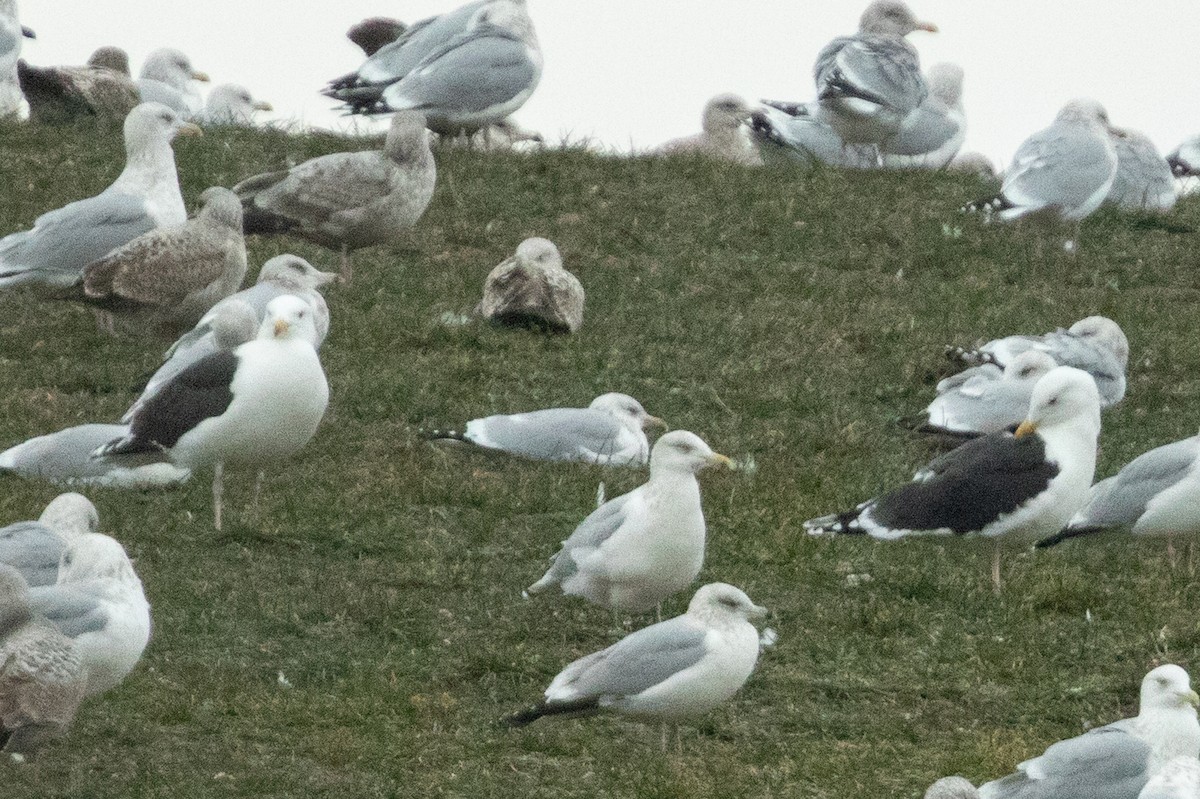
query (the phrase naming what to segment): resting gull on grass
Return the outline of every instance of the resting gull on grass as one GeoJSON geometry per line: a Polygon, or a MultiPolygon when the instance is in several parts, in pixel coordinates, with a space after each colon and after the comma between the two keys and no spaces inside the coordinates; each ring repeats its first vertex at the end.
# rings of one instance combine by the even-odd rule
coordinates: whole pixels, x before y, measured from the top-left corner
{"type": "Polygon", "coordinates": [[[483,298],[474,313],[500,325],[533,327],[557,333],[574,333],[582,326],[585,297],[584,289],[577,278],[563,267],[562,258],[555,244],[547,239],[535,237],[524,240],[513,254],[490,271],[485,281],[483,298]]]}
{"type": "Polygon", "coordinates": [[[938,384],[938,395],[926,409],[915,429],[924,432],[969,438],[1015,428],[1026,416],[1034,386],[1040,378],[1058,365],[1050,355],[1039,350],[1030,350],[1017,355],[1002,371],[990,364],[970,369],[938,384]]]}
{"type": "Polygon", "coordinates": [[[215,467],[213,487],[214,527],[220,531],[224,463],[262,464],[288,457],[303,447],[314,435],[328,403],[328,384],[313,344],[315,335],[312,307],[299,297],[283,296],[271,301],[257,338],[230,351],[212,353],[178,373],[132,413],[130,433],[99,448],[95,455],[117,463],[128,458],[166,460],[193,471],[208,466],[215,467]]]}
{"type": "Polygon", "coordinates": [[[343,253],[341,272],[344,281],[352,275],[348,251],[379,244],[401,244],[428,207],[435,187],[436,169],[423,116],[417,112],[395,113],[382,151],[345,152],[318,156],[286,170],[261,174],[245,179],[232,188],[243,202],[245,233],[296,235],[343,253]]]}
{"type": "Polygon", "coordinates": [[[272,105],[266,101],[255,100],[247,88],[236,84],[221,84],[216,86],[209,92],[200,116],[202,123],[210,125],[222,125],[252,127],[255,125],[255,113],[274,111],[272,105]]]}
{"type": "Polygon", "coordinates": [[[186,119],[190,119],[202,109],[203,101],[192,81],[209,82],[207,74],[194,69],[188,57],[180,51],[172,48],[163,48],[154,51],[148,55],[136,83],[142,102],[156,102],[164,104],[186,119]]]}
{"type": "Polygon", "coordinates": [[[1126,210],[1138,211],[1142,210],[1163,213],[1170,211],[1176,202],[1176,188],[1171,166],[1148,137],[1140,132],[1130,129],[1113,127],[1108,131],[1117,155],[1118,163],[1113,183],[1104,201],[1126,210]]]}
{"type": "Polygon", "coordinates": [[[118,685],[137,664],[148,642],[151,628],[150,609],[141,583],[123,547],[111,537],[97,533],[87,533],[72,540],[64,554],[57,584],[30,589],[30,605],[35,612],[44,616],[65,635],[74,640],[75,650],[87,669],[87,692],[89,696],[102,693],[118,685]]]}
{"type": "Polygon", "coordinates": [[[1015,773],[980,786],[980,799],[1136,799],[1145,784],[1177,757],[1186,756],[1194,758],[1200,753],[1200,726],[1197,722],[1196,707],[1200,699],[1191,687],[1187,672],[1175,665],[1162,665],[1149,672],[1141,683],[1139,715],[1091,730],[1082,735],[1052,744],[1042,755],[1020,763],[1015,773]]]}
{"type": "Polygon", "coordinates": [[[764,100],[762,105],[751,114],[749,135],[763,162],[769,166],[797,162],[811,167],[819,164],[847,168],[868,169],[878,167],[879,153],[874,144],[846,144],[837,133],[820,115],[818,105],[814,103],[794,103],[764,100]]]}
{"type": "Polygon", "coordinates": [[[735,94],[725,93],[711,98],[705,105],[702,117],[702,132],[688,136],[671,140],[655,148],[652,152],[659,155],[690,153],[705,155],[716,159],[751,165],[761,164],[762,160],[747,136],[745,126],[754,110],[745,99],[735,94]]]}
{"type": "Polygon", "coordinates": [[[32,438],[0,453],[0,473],[6,472],[29,479],[38,479],[61,485],[140,489],[169,487],[181,483],[190,478],[190,471],[168,463],[117,464],[96,460],[91,455],[97,447],[129,433],[128,424],[83,424],[32,438]]]}
{"type": "Polygon", "coordinates": [[[858,34],[834,39],[820,51],[814,69],[814,74],[822,118],[832,126],[846,144],[866,143],[884,146],[899,133],[906,118],[923,103],[929,91],[920,70],[918,54],[904,37],[917,30],[936,32],[936,25],[918,20],[910,8],[900,0],[874,0],[862,14],[858,34]]]}
{"type": "Polygon", "coordinates": [[[855,506],[853,510],[805,521],[804,527],[811,535],[846,534],[893,540],[912,535],[973,535],[993,540],[992,578],[995,592],[1000,592],[1000,557],[1002,540],[1015,540],[1025,545],[1061,528],[1082,505],[1094,475],[1100,420],[1099,399],[1094,380],[1084,372],[1070,367],[1058,367],[1043,376],[1034,387],[1027,417],[1014,434],[999,432],[974,439],[932,461],[911,483],[855,506]]]}
{"type": "Polygon", "coordinates": [[[85,694],[87,678],[84,664],[71,639],[37,616],[30,608],[29,589],[20,573],[10,567],[0,564],[0,751],[19,761],[34,755],[49,739],[63,735],[69,727],[85,694]]]}
{"type": "Polygon", "coordinates": [[[99,519],[95,506],[85,497],[77,493],[63,493],[48,504],[37,521],[22,521],[0,528],[0,563],[17,569],[29,586],[52,585],[57,582],[61,558],[68,544],[84,534],[98,531],[99,519]]]}
{"type": "Polygon", "coordinates": [[[649,415],[638,401],[629,395],[614,392],[600,395],[586,408],[553,408],[507,415],[495,415],[469,421],[463,431],[433,429],[422,433],[426,438],[456,440],[485,449],[503,452],[536,460],[589,462],[604,465],[641,465],[647,462],[651,450],[643,428],[652,424],[666,429],[666,423],[660,418],[649,415]]]}
{"type": "Polygon", "coordinates": [[[120,123],[141,100],[138,90],[130,75],[128,57],[125,51],[117,47],[101,47],[91,54],[85,66],[64,66],[36,67],[21,61],[18,65],[22,89],[30,106],[31,119],[45,123],[62,123],[84,118],[120,123]]]}
{"type": "Polygon", "coordinates": [[[923,102],[905,118],[897,134],[887,141],[882,151],[882,162],[885,167],[897,169],[941,169],[947,166],[962,146],[966,133],[966,121],[962,105],[963,69],[958,64],[938,63],[929,69],[926,77],[929,93],[923,102]]]}
{"type": "Polygon", "coordinates": [[[1058,364],[1076,367],[1091,374],[1100,392],[1102,407],[1111,407],[1123,399],[1126,388],[1126,370],[1129,358],[1129,342],[1119,325],[1111,319],[1101,316],[1090,316],[1073,324],[1067,329],[1061,329],[1039,336],[1015,335],[993,340],[976,348],[946,347],[946,353],[949,358],[974,365],[990,363],[1004,367],[1023,352],[1035,349],[1049,354],[1058,364]]]}
{"type": "MultiPolygon", "coordinates": [[[[641,719],[673,723],[708,712],[734,695],[751,676],[759,655],[759,635],[751,621],[765,618],[767,609],[754,604],[742,590],[726,583],[710,583],[697,590],[685,614],[635,631],[612,646],[574,661],[553,679],[541,703],[506,719],[511,726],[522,727],[542,717],[559,715],[580,716],[607,710],[641,719]]],[[[664,727],[662,745],[666,750],[666,731],[664,727]]]]}
{"type": "Polygon", "coordinates": [[[186,221],[186,212],[180,191],[171,141],[177,134],[200,135],[200,128],[182,120],[173,110],[156,103],[142,103],[130,112],[123,125],[127,157],[125,168],[117,179],[101,193],[39,216],[31,230],[13,233],[0,240],[0,289],[31,285],[63,290],[77,283],[84,267],[154,228],[181,225],[186,221]]]}
{"type": "Polygon", "coordinates": [[[118,316],[129,319],[139,334],[149,331],[164,333],[172,338],[191,328],[218,302],[239,290],[247,268],[246,250],[242,229],[242,206],[236,195],[223,187],[210,187],[200,195],[201,208],[195,217],[181,226],[156,229],[144,234],[84,268],[82,279],[83,296],[85,300],[118,316]]]}
{"type": "Polygon", "coordinates": [[[733,466],[731,459],[716,453],[699,437],[687,431],[673,431],[662,436],[654,445],[650,458],[650,476],[645,484],[600,506],[583,520],[552,558],[552,565],[541,578],[526,589],[527,597],[557,586],[564,594],[579,596],[615,611],[644,612],[693,583],[703,564],[705,551],[705,522],[696,473],[711,465],[733,466]]]}

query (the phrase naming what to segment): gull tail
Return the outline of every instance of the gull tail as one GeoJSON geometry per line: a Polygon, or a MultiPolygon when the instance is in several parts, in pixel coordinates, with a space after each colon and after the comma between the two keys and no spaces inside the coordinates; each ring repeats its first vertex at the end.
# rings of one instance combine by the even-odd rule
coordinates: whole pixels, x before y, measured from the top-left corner
{"type": "Polygon", "coordinates": [[[1035,543],[1035,548],[1042,549],[1054,546],[1072,538],[1088,535],[1104,530],[1105,528],[1098,526],[1071,526],[1069,525],[1058,532],[1035,543]]]}
{"type": "Polygon", "coordinates": [[[544,702],[504,718],[504,723],[511,727],[524,727],[542,717],[559,715],[568,716],[588,715],[598,712],[600,708],[598,699],[594,698],[583,698],[571,701],[550,703],[544,702]]]}
{"type": "Polygon", "coordinates": [[[859,523],[858,519],[862,509],[859,508],[851,511],[833,514],[808,520],[803,523],[803,527],[808,534],[813,536],[830,535],[865,535],[864,531],[859,523]]]}

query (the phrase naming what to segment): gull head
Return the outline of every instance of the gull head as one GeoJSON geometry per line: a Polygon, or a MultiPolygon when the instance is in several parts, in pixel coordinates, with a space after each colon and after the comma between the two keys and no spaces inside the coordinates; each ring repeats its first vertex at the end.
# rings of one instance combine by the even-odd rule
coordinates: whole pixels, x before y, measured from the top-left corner
{"type": "Polygon", "coordinates": [[[291,288],[313,289],[334,281],[337,277],[337,273],[319,271],[302,257],[285,253],[272,258],[263,264],[256,283],[270,282],[291,288]]]}
{"type": "Polygon", "coordinates": [[[733,468],[732,459],[713,451],[699,436],[687,431],[677,430],[665,434],[656,441],[651,451],[650,460],[651,474],[664,471],[681,472],[694,474],[709,466],[720,465],[733,468]]]}
{"type": "Polygon", "coordinates": [[[976,788],[965,778],[958,776],[952,776],[939,779],[929,787],[924,795],[924,799],[979,799],[979,794],[976,788]]]}
{"type": "Polygon", "coordinates": [[[1044,351],[1031,349],[1021,353],[1005,366],[1003,373],[1004,379],[1019,381],[1035,381],[1058,366],[1054,358],[1044,351]]]}
{"type": "Polygon", "coordinates": [[[1039,430],[1047,430],[1058,426],[1089,422],[1093,425],[1095,434],[1100,434],[1100,400],[1095,381],[1087,372],[1072,367],[1058,366],[1040,378],[1033,388],[1028,415],[1015,432],[1019,438],[1039,430]]]}
{"type": "Polygon", "coordinates": [[[860,20],[859,32],[870,34],[904,36],[916,30],[937,32],[937,26],[929,22],[919,20],[903,0],[876,0],[866,8],[860,20]]]}
{"type": "Polygon", "coordinates": [[[721,131],[735,130],[749,120],[755,109],[750,106],[745,99],[738,95],[731,93],[725,93],[713,97],[705,105],[703,116],[703,131],[710,133],[721,131]]]}
{"type": "Polygon", "coordinates": [[[125,50],[114,46],[103,46],[93,52],[86,62],[88,66],[107,69],[127,76],[131,75],[128,55],[125,50]]]}
{"type": "Polygon", "coordinates": [[[140,74],[142,79],[159,81],[184,91],[191,80],[206,82],[210,81],[208,75],[194,69],[187,55],[177,49],[169,48],[161,48],[150,53],[147,57],[140,74]]]}
{"type": "Polygon", "coordinates": [[[393,114],[383,150],[387,156],[398,163],[412,161],[414,154],[423,150],[432,158],[429,142],[429,134],[426,129],[427,121],[423,113],[412,110],[400,110],[393,114]]]}
{"type": "Polygon", "coordinates": [[[743,621],[762,620],[768,613],[767,608],[755,604],[744,591],[730,584],[717,582],[704,585],[695,594],[689,603],[687,614],[697,616],[709,623],[715,622],[728,624],[743,621]]]}
{"type": "Polygon", "coordinates": [[[1070,327],[1068,332],[1079,337],[1092,340],[1114,354],[1123,368],[1127,367],[1129,355],[1129,343],[1126,336],[1118,324],[1111,319],[1103,316],[1091,316],[1077,322],[1070,327]]]}
{"type": "Polygon", "coordinates": [[[1107,130],[1109,126],[1109,118],[1104,106],[1092,98],[1077,98],[1070,101],[1061,108],[1056,117],[1056,122],[1061,122],[1090,125],[1107,130]]]}
{"type": "Polygon", "coordinates": [[[282,295],[268,302],[265,318],[259,330],[258,337],[285,341],[295,339],[300,339],[311,343],[317,339],[313,310],[305,300],[293,295],[282,295]]]}
{"type": "Polygon", "coordinates": [[[930,94],[938,99],[949,107],[956,107],[961,101],[964,76],[964,69],[957,64],[946,62],[940,62],[930,67],[926,76],[930,94]]]}
{"type": "Polygon", "coordinates": [[[552,269],[562,269],[562,260],[558,249],[554,243],[545,238],[533,237],[525,240],[516,248],[515,257],[518,261],[527,264],[533,264],[552,269]]]}
{"type": "Polygon", "coordinates": [[[635,429],[642,429],[652,425],[660,427],[664,430],[668,429],[666,422],[658,417],[649,415],[638,401],[629,395],[614,392],[597,396],[588,407],[593,409],[602,410],[611,414],[628,427],[635,429]]]}
{"type": "Polygon", "coordinates": [[[231,350],[244,343],[255,338],[259,326],[259,322],[256,311],[247,303],[238,299],[228,299],[215,308],[211,326],[212,333],[220,350],[231,350]]]}
{"type": "Polygon", "coordinates": [[[1190,708],[1193,715],[1200,704],[1200,696],[1191,688],[1189,674],[1180,666],[1168,664],[1153,669],[1145,676],[1142,682],[1140,696],[1140,706],[1142,713],[1148,709],[1169,709],[1190,708]]]}
{"type": "Polygon", "coordinates": [[[201,194],[199,199],[202,207],[199,216],[213,223],[230,228],[240,233],[243,226],[243,211],[241,202],[232,191],[223,187],[215,186],[207,189],[201,194]]]}
{"type": "Polygon", "coordinates": [[[98,579],[112,579],[122,583],[138,582],[133,566],[121,544],[109,536],[97,533],[89,533],[79,537],[69,544],[60,561],[58,584],[66,584],[98,579]]]}
{"type": "Polygon", "coordinates": [[[39,521],[52,529],[65,541],[69,542],[85,534],[97,532],[99,527],[99,516],[94,504],[86,497],[78,493],[68,492],[60,495],[48,504],[39,518],[39,521]]]}
{"type": "Polygon", "coordinates": [[[137,155],[154,150],[158,145],[171,142],[177,135],[204,135],[198,126],[184,120],[172,109],[160,103],[147,102],[140,104],[130,111],[125,120],[123,128],[127,154],[131,158],[137,155]]]}

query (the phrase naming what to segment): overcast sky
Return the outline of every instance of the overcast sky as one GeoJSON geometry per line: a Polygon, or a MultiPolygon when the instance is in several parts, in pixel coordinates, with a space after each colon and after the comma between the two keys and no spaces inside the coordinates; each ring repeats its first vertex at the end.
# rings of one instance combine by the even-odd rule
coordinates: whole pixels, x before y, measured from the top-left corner
{"type": "MultiPolygon", "coordinates": [[[[751,99],[808,100],[813,94],[811,67],[817,51],[832,37],[854,31],[865,3],[833,0],[527,0],[546,59],[542,82],[516,120],[552,139],[588,137],[612,149],[644,148],[699,129],[700,108],[709,96],[733,90],[751,99]]],[[[1195,51],[1195,31],[1200,15],[1196,0],[1004,0],[910,0],[916,14],[940,27],[940,33],[910,35],[926,66],[945,60],[964,66],[968,149],[982,151],[1003,167],[1024,137],[1049,123],[1059,106],[1074,96],[1094,96],[1107,106],[1112,123],[1144,130],[1166,153],[1186,137],[1200,132],[1200,74],[1195,51]]],[[[129,51],[135,72],[148,52],[160,46],[178,47],[217,82],[241,83],[277,109],[270,117],[341,129],[351,124],[333,112],[334,103],[316,93],[327,80],[356,68],[363,56],[343,37],[347,27],[363,18],[382,14],[411,21],[453,8],[453,0],[298,2],[294,0],[119,0],[19,0],[22,21],[37,32],[38,40],[25,42],[24,58],[35,64],[82,63],[98,45],[118,45],[129,51]]]]}

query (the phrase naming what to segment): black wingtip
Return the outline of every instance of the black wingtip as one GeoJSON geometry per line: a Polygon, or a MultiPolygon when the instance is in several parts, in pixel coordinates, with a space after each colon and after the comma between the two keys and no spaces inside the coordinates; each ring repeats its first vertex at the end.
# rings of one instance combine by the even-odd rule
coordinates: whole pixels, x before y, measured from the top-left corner
{"type": "Polygon", "coordinates": [[[1040,549],[1049,548],[1069,539],[1101,531],[1103,528],[1095,526],[1086,526],[1082,527],[1066,527],[1057,533],[1041,540],[1035,543],[1035,548],[1040,549]]]}
{"type": "Polygon", "coordinates": [[[599,708],[598,700],[594,698],[587,698],[566,702],[558,702],[550,703],[544,702],[513,714],[504,718],[503,723],[510,727],[517,728],[524,727],[545,716],[572,716],[587,715],[597,712],[599,708]]]}

